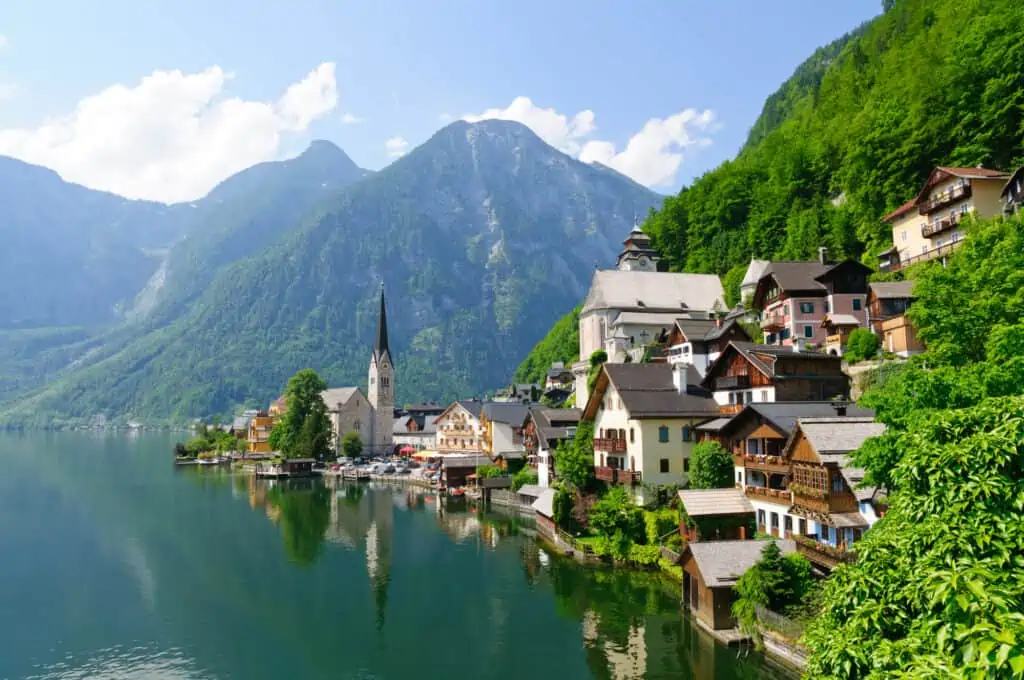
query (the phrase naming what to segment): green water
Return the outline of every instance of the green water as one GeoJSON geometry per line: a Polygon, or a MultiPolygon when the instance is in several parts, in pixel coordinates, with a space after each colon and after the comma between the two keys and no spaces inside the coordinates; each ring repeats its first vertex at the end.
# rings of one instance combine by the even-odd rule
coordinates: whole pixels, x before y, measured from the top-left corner
{"type": "Polygon", "coordinates": [[[783,677],[756,656],[738,657],[736,651],[715,644],[679,613],[677,587],[648,575],[587,569],[544,553],[518,522],[498,513],[477,513],[463,503],[440,504],[432,495],[400,488],[331,487],[311,482],[270,487],[224,471],[174,468],[171,463],[172,436],[146,435],[135,438],[103,434],[0,434],[0,678],[274,678],[496,678],[676,678],[723,679],[783,677]]]}

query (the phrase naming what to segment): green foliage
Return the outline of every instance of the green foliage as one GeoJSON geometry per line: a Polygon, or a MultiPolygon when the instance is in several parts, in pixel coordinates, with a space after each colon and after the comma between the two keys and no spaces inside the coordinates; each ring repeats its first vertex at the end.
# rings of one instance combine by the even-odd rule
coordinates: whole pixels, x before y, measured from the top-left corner
{"type": "Polygon", "coordinates": [[[537,470],[526,465],[513,475],[512,482],[512,490],[517,491],[525,485],[535,485],[539,482],[537,470]]]}
{"type": "Polygon", "coordinates": [[[597,350],[593,352],[589,358],[588,389],[587,393],[592,394],[602,366],[608,359],[607,351],[601,350],[597,350]]]}
{"type": "Polygon", "coordinates": [[[679,514],[676,510],[669,508],[662,508],[654,511],[648,511],[644,512],[646,542],[650,545],[659,545],[665,536],[674,532],[678,537],[679,514]]]}
{"type": "Polygon", "coordinates": [[[717,442],[706,441],[695,444],[690,457],[690,488],[701,489],[730,488],[734,486],[734,464],[732,455],[717,442]]]}
{"type": "Polygon", "coordinates": [[[312,565],[322,552],[327,527],[330,521],[330,490],[322,485],[316,485],[312,489],[298,490],[277,486],[270,489],[267,494],[268,503],[279,509],[279,522],[286,553],[290,560],[304,566],[312,565]]]}
{"type": "Polygon", "coordinates": [[[877,353],[880,342],[878,337],[869,328],[857,328],[851,332],[847,340],[847,344],[844,350],[844,358],[851,362],[855,362],[864,360],[874,358],[877,353]]]}
{"type": "Polygon", "coordinates": [[[814,678],[1009,678],[1024,675],[1024,619],[1021,615],[1024,581],[1020,576],[1024,558],[1024,507],[1024,397],[989,399],[969,408],[934,413],[897,433],[895,445],[901,454],[891,474],[892,483],[888,513],[857,545],[857,563],[838,569],[827,583],[822,597],[823,615],[812,624],[805,638],[813,653],[807,672],[814,678]]]}
{"type": "Polygon", "coordinates": [[[363,443],[361,438],[357,432],[349,431],[342,437],[340,446],[342,455],[348,458],[356,458],[362,455],[363,449],[363,443]]]}
{"type": "Polygon", "coordinates": [[[742,264],[738,264],[727,271],[722,278],[722,282],[726,298],[726,304],[730,309],[735,307],[740,301],[740,286],[747,270],[747,265],[742,264]]]}
{"type": "Polygon", "coordinates": [[[574,528],[573,511],[575,503],[575,493],[566,484],[557,484],[556,491],[553,501],[553,520],[557,526],[565,530],[570,530],[574,528]]]}
{"type": "Polygon", "coordinates": [[[488,479],[502,477],[506,473],[501,468],[495,465],[483,465],[476,468],[476,475],[482,479],[488,479]]]}
{"type": "Polygon", "coordinates": [[[196,436],[183,444],[179,444],[175,448],[176,455],[183,455],[187,457],[196,457],[203,453],[214,454],[225,454],[244,450],[245,443],[232,434],[218,428],[209,428],[203,424],[198,430],[196,436]]]}
{"type": "Polygon", "coordinates": [[[734,587],[737,597],[733,604],[733,612],[742,630],[757,637],[757,607],[762,607],[778,613],[785,613],[788,609],[801,603],[806,595],[815,587],[810,564],[807,559],[797,553],[783,556],[775,540],[769,540],[762,551],[762,558],[743,574],[734,587]]]}
{"type": "Polygon", "coordinates": [[[579,347],[579,315],[582,305],[578,305],[568,314],[557,321],[548,332],[534,347],[516,370],[514,381],[518,383],[544,383],[548,371],[554,362],[563,362],[567,367],[578,359],[579,347]]]}
{"type": "Polygon", "coordinates": [[[313,369],[302,369],[289,380],[285,393],[287,409],[283,415],[277,419],[270,436],[271,447],[281,451],[285,458],[312,458],[323,459],[332,453],[331,439],[332,431],[326,407],[320,393],[326,389],[326,385],[313,369]]]}
{"type": "Polygon", "coordinates": [[[622,486],[613,486],[607,494],[592,506],[589,516],[589,525],[592,530],[609,541],[611,545],[611,555],[621,559],[626,559],[629,553],[630,545],[635,543],[642,545],[646,543],[646,531],[644,511],[634,503],[628,492],[622,486]]]}
{"type": "Polygon", "coordinates": [[[559,442],[555,452],[555,469],[557,478],[581,490],[590,488],[594,482],[593,472],[593,444],[594,426],[592,421],[580,421],[575,436],[572,440],[564,440],[559,442]]]}

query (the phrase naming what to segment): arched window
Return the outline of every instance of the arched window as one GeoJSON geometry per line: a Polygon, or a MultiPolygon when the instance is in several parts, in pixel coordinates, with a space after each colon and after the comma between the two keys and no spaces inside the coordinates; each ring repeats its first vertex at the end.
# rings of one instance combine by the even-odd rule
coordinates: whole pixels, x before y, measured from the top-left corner
{"type": "Polygon", "coordinates": [[[659,442],[662,443],[667,443],[669,440],[669,430],[667,426],[660,426],[658,430],[659,442]]]}

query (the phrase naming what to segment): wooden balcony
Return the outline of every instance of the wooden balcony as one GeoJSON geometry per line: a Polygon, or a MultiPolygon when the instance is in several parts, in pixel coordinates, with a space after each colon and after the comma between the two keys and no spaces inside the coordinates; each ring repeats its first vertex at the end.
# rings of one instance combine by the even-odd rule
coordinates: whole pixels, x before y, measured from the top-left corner
{"type": "Polygon", "coordinates": [[[957,247],[963,243],[962,239],[938,247],[920,254],[901,261],[894,265],[890,271],[897,271],[918,263],[949,256],[957,247]]]}
{"type": "Polygon", "coordinates": [[[831,345],[842,346],[844,342],[844,338],[843,334],[834,334],[826,337],[825,345],[831,345]]]}
{"type": "Polygon", "coordinates": [[[596,438],[593,441],[595,451],[609,452],[614,453],[624,453],[626,450],[626,439],[596,438]]]}
{"type": "Polygon", "coordinates": [[[738,413],[744,409],[744,405],[740,404],[728,404],[724,405],[719,405],[719,410],[720,414],[725,415],[733,415],[738,413]]]}
{"type": "Polygon", "coordinates": [[[786,322],[782,315],[773,314],[765,317],[761,322],[761,328],[766,331],[773,332],[785,328],[786,322]]]}
{"type": "Polygon", "coordinates": [[[788,506],[791,505],[791,496],[789,491],[764,487],[750,486],[746,486],[745,493],[747,497],[788,506]]]}
{"type": "Polygon", "coordinates": [[[972,193],[970,184],[965,183],[943,193],[930,200],[922,202],[918,207],[920,215],[925,215],[933,212],[953,203],[970,197],[972,193]]]}
{"type": "Polygon", "coordinates": [[[922,225],[921,230],[922,237],[928,238],[949,229],[953,227],[962,221],[962,215],[959,213],[955,213],[922,225]]]}
{"type": "Polygon", "coordinates": [[[633,485],[637,485],[641,483],[641,472],[637,471],[621,470],[609,467],[599,467],[595,466],[594,470],[596,479],[612,484],[633,485]]]}
{"type": "Polygon", "coordinates": [[[748,388],[750,385],[750,379],[749,375],[737,375],[733,376],[725,376],[717,378],[715,390],[738,389],[748,388]]]}
{"type": "Polygon", "coordinates": [[[796,544],[797,552],[803,555],[811,562],[830,571],[841,564],[852,563],[857,559],[854,554],[847,551],[845,543],[838,547],[834,547],[819,541],[817,535],[804,536],[798,535],[792,536],[796,544]]]}
{"type": "Polygon", "coordinates": [[[742,464],[745,468],[777,474],[783,474],[788,476],[790,469],[789,463],[783,457],[770,455],[765,456],[752,454],[747,454],[743,456],[742,464]]]}

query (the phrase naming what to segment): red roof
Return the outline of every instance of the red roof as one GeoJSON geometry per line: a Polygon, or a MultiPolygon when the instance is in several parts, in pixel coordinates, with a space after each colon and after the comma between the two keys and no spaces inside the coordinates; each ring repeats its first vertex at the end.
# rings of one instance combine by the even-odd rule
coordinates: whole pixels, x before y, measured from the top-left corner
{"type": "Polygon", "coordinates": [[[882,218],[882,221],[889,221],[904,214],[914,208],[917,203],[917,199],[915,198],[910,200],[893,211],[882,218]]]}

